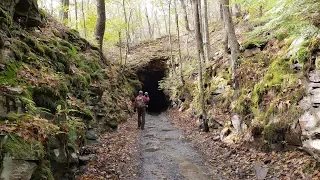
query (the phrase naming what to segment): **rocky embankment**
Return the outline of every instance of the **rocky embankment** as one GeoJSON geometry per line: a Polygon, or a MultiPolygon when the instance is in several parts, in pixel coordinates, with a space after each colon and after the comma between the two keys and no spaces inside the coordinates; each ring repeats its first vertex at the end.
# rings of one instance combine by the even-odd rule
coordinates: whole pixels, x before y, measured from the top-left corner
{"type": "Polygon", "coordinates": [[[130,98],[140,85],[135,75],[128,70],[119,75],[119,67],[114,66],[101,57],[98,48],[91,44],[85,39],[81,37],[76,30],[72,30],[59,23],[38,8],[36,0],[1,0],[0,5],[0,110],[0,179],[10,180],[21,179],[73,179],[78,170],[78,165],[82,166],[93,157],[92,152],[88,152],[85,148],[86,144],[99,143],[99,133],[116,129],[119,122],[126,120],[128,114],[132,111],[130,98]]]}

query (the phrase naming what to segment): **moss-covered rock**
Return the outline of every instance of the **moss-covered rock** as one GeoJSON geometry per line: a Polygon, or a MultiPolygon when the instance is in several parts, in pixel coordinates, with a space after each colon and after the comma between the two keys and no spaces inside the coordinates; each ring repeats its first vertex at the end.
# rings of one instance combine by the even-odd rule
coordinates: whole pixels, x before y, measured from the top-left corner
{"type": "Polygon", "coordinates": [[[3,146],[2,152],[7,153],[8,153],[16,159],[29,160],[38,160],[43,159],[44,155],[44,149],[41,143],[40,143],[36,141],[27,141],[13,134],[7,134],[8,137],[4,145],[3,146]]]}

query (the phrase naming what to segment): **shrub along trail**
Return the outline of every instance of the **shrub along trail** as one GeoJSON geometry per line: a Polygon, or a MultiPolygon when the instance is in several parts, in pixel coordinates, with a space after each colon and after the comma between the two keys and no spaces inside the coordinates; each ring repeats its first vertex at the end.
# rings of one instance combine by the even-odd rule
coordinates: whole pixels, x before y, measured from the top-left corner
{"type": "Polygon", "coordinates": [[[186,137],[201,151],[205,154],[207,159],[213,167],[217,168],[219,175],[223,179],[256,179],[256,169],[260,171],[259,175],[263,175],[263,171],[267,170],[267,179],[275,178],[276,179],[320,179],[319,164],[312,157],[303,152],[298,151],[276,152],[265,153],[241,144],[229,146],[226,145],[219,140],[215,140],[219,132],[208,132],[210,133],[199,132],[196,128],[195,120],[192,119],[187,115],[176,110],[172,110],[168,112],[168,116],[173,122],[174,126],[184,131],[186,137]]]}
{"type": "Polygon", "coordinates": [[[136,122],[134,118],[130,118],[127,122],[120,124],[117,131],[113,132],[106,133],[100,136],[100,140],[102,144],[95,146],[88,147],[91,150],[96,151],[96,155],[95,159],[87,164],[82,175],[75,179],[82,180],[100,180],[111,179],[115,180],[120,179],[128,179],[132,180],[137,179],[139,163],[138,158],[139,155],[137,139],[139,132],[136,128],[136,122]]]}

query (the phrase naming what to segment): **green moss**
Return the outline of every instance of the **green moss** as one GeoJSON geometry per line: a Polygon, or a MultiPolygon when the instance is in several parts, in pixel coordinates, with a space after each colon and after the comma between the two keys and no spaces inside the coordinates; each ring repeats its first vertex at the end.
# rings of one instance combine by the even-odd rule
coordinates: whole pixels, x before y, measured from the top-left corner
{"type": "Polygon", "coordinates": [[[22,61],[23,59],[23,54],[24,56],[23,52],[21,52],[19,48],[15,45],[10,46],[9,48],[13,53],[17,61],[22,61]]]}
{"type": "Polygon", "coordinates": [[[267,41],[265,39],[261,38],[257,38],[255,39],[251,39],[247,41],[242,45],[244,49],[251,49],[257,47],[259,48],[267,43],[267,41]]]}
{"type": "Polygon", "coordinates": [[[38,59],[37,55],[33,54],[35,53],[29,52],[31,53],[25,54],[23,56],[23,62],[24,62],[28,64],[35,64],[33,63],[37,64],[38,63],[38,59]]]}
{"type": "Polygon", "coordinates": [[[112,118],[111,120],[107,121],[107,124],[110,128],[115,129],[118,127],[118,122],[116,118],[112,118]]]}
{"type": "Polygon", "coordinates": [[[0,22],[8,27],[10,27],[12,23],[12,19],[10,14],[6,11],[0,7],[0,22]]]}
{"type": "Polygon", "coordinates": [[[279,31],[275,33],[275,38],[279,40],[280,41],[281,41],[288,37],[289,36],[287,32],[286,31],[282,32],[284,31],[279,31]]]}
{"type": "Polygon", "coordinates": [[[22,65],[22,63],[20,62],[13,62],[6,64],[6,65],[4,70],[0,72],[0,84],[12,85],[16,85],[16,84],[18,81],[17,77],[17,73],[22,65]]]}
{"type": "Polygon", "coordinates": [[[3,147],[3,151],[10,154],[17,159],[28,159],[32,160],[37,159],[43,159],[44,155],[44,151],[43,147],[38,141],[30,142],[24,140],[20,137],[14,135],[10,135],[9,133],[8,137],[9,136],[6,142],[3,147]]]}
{"type": "Polygon", "coordinates": [[[60,45],[66,47],[70,50],[72,50],[74,46],[68,42],[64,40],[61,40],[59,43],[60,45]]]}
{"type": "Polygon", "coordinates": [[[263,136],[266,141],[271,144],[274,143],[282,143],[280,142],[284,140],[284,135],[288,127],[286,126],[288,125],[280,122],[278,123],[273,123],[265,126],[263,132],[263,136]]]}
{"type": "Polygon", "coordinates": [[[60,72],[65,72],[65,65],[63,63],[59,62],[54,62],[54,65],[55,71],[60,72]]]}
{"type": "MultiPolygon", "coordinates": [[[[103,81],[104,80],[104,76],[102,71],[99,70],[94,72],[90,75],[92,79],[92,80],[96,80],[103,81]]],[[[126,84],[128,84],[127,82],[126,84]]]]}
{"type": "Polygon", "coordinates": [[[44,47],[45,55],[49,57],[52,61],[56,61],[57,59],[57,57],[54,51],[49,47],[45,45],[42,47],[44,47]]]}
{"type": "Polygon", "coordinates": [[[30,47],[25,43],[24,42],[17,39],[12,39],[12,44],[17,48],[19,48],[19,50],[21,53],[25,53],[25,54],[30,52],[30,47]]]}
{"type": "Polygon", "coordinates": [[[35,39],[32,39],[34,38],[28,36],[24,36],[22,39],[28,46],[40,55],[44,55],[45,53],[44,47],[35,39]]]}
{"type": "Polygon", "coordinates": [[[51,166],[50,167],[50,162],[47,160],[41,160],[37,168],[33,174],[32,175],[31,179],[36,180],[44,180],[42,179],[50,180],[54,180],[54,177],[52,172],[50,168],[51,166]]]}
{"type": "Polygon", "coordinates": [[[63,82],[61,84],[60,82],[59,89],[59,93],[61,97],[65,99],[67,97],[67,93],[69,92],[68,86],[63,82]]]}
{"type": "Polygon", "coordinates": [[[308,48],[303,47],[299,49],[297,53],[297,61],[302,64],[306,63],[308,60],[310,56],[311,58],[311,54],[310,50],[306,49],[308,48]]]}
{"type": "Polygon", "coordinates": [[[86,89],[88,87],[89,83],[87,80],[86,75],[82,74],[76,74],[78,75],[74,75],[74,76],[71,81],[71,82],[73,86],[78,88],[81,89],[86,89]]]}
{"type": "Polygon", "coordinates": [[[43,85],[44,86],[36,87],[35,88],[34,87],[32,97],[33,95],[33,99],[37,106],[45,108],[49,110],[50,110],[51,113],[55,113],[56,111],[57,106],[60,105],[65,106],[65,104],[66,104],[64,100],[60,95],[58,91],[56,91],[54,87],[51,87],[43,85]]]}

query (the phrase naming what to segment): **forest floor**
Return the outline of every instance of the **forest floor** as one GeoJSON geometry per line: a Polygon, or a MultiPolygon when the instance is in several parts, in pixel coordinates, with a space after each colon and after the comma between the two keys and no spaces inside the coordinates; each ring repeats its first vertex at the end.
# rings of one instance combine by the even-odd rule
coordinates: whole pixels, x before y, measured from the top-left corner
{"type": "Polygon", "coordinates": [[[96,158],[87,164],[83,176],[76,178],[81,180],[98,179],[190,179],[258,179],[257,176],[267,179],[319,179],[320,175],[318,163],[305,153],[297,150],[274,152],[267,153],[243,144],[227,145],[216,138],[218,132],[203,133],[198,131],[194,121],[189,117],[177,110],[170,110],[165,114],[161,114],[156,116],[146,115],[146,121],[145,130],[141,130],[137,129],[136,119],[132,118],[120,125],[117,131],[101,135],[101,145],[92,147],[96,152],[96,158]]]}
{"type": "Polygon", "coordinates": [[[87,147],[92,151],[90,152],[95,152],[95,157],[92,161],[88,163],[82,171],[82,175],[75,179],[82,180],[101,180],[110,179],[114,180],[119,179],[138,179],[139,165],[140,167],[139,156],[139,150],[138,137],[140,132],[136,128],[136,119],[130,118],[124,123],[120,124],[117,131],[111,132],[106,133],[101,135],[99,139],[101,144],[87,147]]]}

